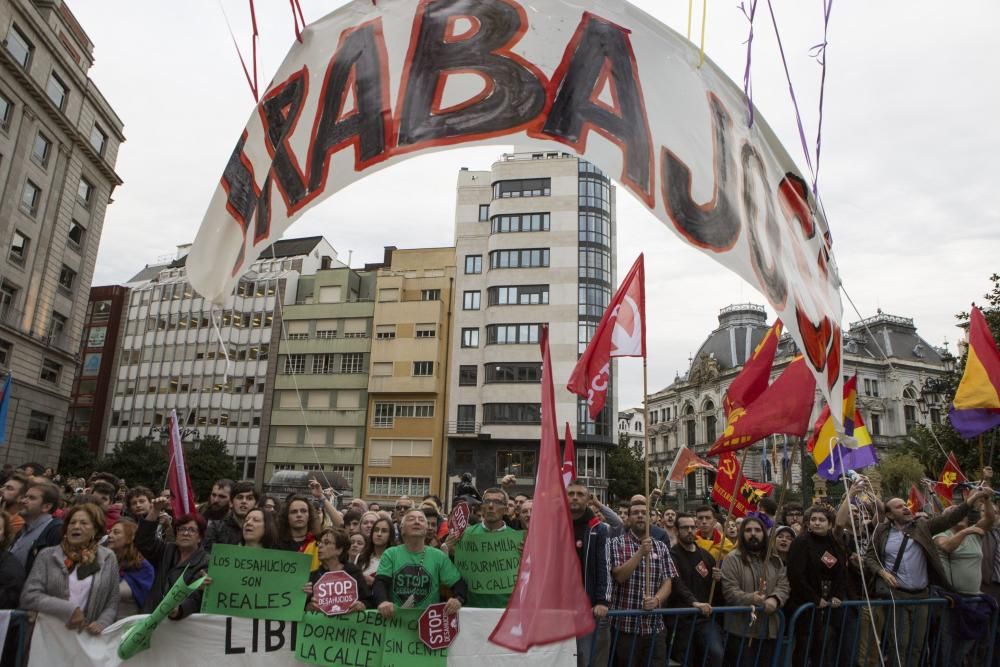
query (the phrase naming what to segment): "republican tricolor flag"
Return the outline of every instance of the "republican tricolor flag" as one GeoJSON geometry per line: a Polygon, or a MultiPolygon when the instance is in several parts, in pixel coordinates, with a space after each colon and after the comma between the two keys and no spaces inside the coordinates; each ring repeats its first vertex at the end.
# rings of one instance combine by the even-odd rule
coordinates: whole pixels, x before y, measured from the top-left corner
{"type": "Polygon", "coordinates": [[[983,314],[977,307],[973,306],[970,315],[969,340],[968,354],[962,378],[956,392],[949,416],[953,427],[965,438],[972,438],[1000,425],[1000,352],[983,314]]]}
{"type": "Polygon", "coordinates": [[[168,468],[168,487],[171,492],[171,504],[175,519],[176,518],[196,510],[196,503],[192,485],[186,467],[176,411],[172,409],[169,416],[170,462],[168,468]]]}
{"type": "Polygon", "coordinates": [[[594,420],[605,405],[610,374],[610,357],[646,357],[644,300],[644,257],[641,253],[612,299],[591,340],[570,376],[567,389],[587,400],[589,416],[594,420]]]}

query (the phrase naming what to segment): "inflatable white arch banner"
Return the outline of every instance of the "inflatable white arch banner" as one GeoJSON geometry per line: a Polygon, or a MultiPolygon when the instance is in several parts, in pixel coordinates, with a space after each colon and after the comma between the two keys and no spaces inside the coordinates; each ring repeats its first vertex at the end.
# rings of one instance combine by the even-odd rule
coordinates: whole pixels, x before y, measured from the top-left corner
{"type": "Polygon", "coordinates": [[[806,357],[830,406],[839,414],[842,388],[839,280],[826,221],[794,163],[758,114],[750,129],[743,91],[709,60],[698,68],[698,49],[662,23],[623,0],[356,0],[307,27],[300,42],[295,42],[236,143],[187,260],[188,277],[197,292],[217,303],[233,291],[236,281],[261,252],[314,204],[370,173],[419,154],[461,145],[510,144],[556,148],[585,158],[616,179],[682,240],[706,253],[757,287],[779,314],[806,357]]]}

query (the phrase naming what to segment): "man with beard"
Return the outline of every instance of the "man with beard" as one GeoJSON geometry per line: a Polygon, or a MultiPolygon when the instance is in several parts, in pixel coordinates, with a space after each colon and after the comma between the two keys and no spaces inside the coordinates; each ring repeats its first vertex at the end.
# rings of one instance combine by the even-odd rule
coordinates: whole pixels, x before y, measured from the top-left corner
{"type": "Polygon", "coordinates": [[[259,500],[259,495],[252,481],[244,480],[234,484],[231,490],[231,510],[221,521],[213,521],[209,525],[201,547],[210,552],[213,544],[218,543],[232,545],[240,544],[243,532],[243,522],[248,512],[256,507],[259,500]]]}
{"type": "Polygon", "coordinates": [[[397,607],[408,609],[423,609],[440,601],[439,585],[443,584],[451,588],[453,595],[447,602],[446,613],[450,615],[458,612],[467,596],[467,586],[452,562],[440,549],[426,547],[425,540],[428,529],[426,516],[420,509],[411,509],[402,516],[400,526],[404,544],[386,549],[380,560],[373,586],[373,595],[379,614],[384,618],[392,618],[397,607]]]}
{"type": "MultiPolygon", "coordinates": [[[[646,536],[648,516],[644,498],[634,498],[629,506],[628,519],[628,532],[608,542],[608,565],[612,573],[611,608],[615,610],[639,610],[650,611],[660,608],[669,597],[672,589],[672,579],[677,573],[665,543],[646,536]]],[[[665,625],[661,615],[642,614],[611,618],[611,623],[619,632],[615,645],[615,664],[621,666],[649,664],[662,665],[666,661],[665,625]]]]}
{"type": "Polygon", "coordinates": [[[607,620],[608,604],[608,579],[609,569],[607,563],[608,526],[588,507],[589,491],[581,481],[573,480],[566,489],[569,508],[573,523],[576,552],[580,563],[584,586],[591,603],[596,621],[595,630],[589,635],[577,638],[577,667],[585,667],[591,664],[604,666],[608,663],[609,633],[607,620]]]}
{"type": "Polygon", "coordinates": [[[234,483],[231,479],[219,479],[214,482],[211,492],[209,502],[198,508],[199,513],[211,524],[212,521],[220,521],[226,517],[230,510],[231,491],[234,483]]]}
{"type": "MultiPolygon", "coordinates": [[[[671,555],[678,572],[678,577],[683,586],[677,585],[671,599],[671,606],[682,607],[694,606],[700,610],[705,617],[679,617],[671,656],[682,664],[695,664],[719,667],[723,664],[724,647],[717,623],[710,618],[713,600],[709,599],[713,581],[721,580],[721,571],[713,557],[705,550],[697,545],[695,536],[696,520],[691,514],[681,513],[676,515],[677,544],[671,548],[671,555]],[[678,595],[683,587],[690,591],[690,596],[678,595]]],[[[718,588],[715,592],[715,598],[721,597],[718,588]]]]}
{"type": "Polygon", "coordinates": [[[726,649],[726,663],[748,665],[766,664],[772,660],[777,643],[779,620],[775,613],[788,599],[790,588],[786,570],[781,560],[774,555],[765,563],[767,532],[761,519],[748,515],[741,524],[737,547],[724,558],[721,566],[723,594],[727,605],[764,607],[749,618],[746,614],[727,614],[723,623],[730,636],[726,649]]]}

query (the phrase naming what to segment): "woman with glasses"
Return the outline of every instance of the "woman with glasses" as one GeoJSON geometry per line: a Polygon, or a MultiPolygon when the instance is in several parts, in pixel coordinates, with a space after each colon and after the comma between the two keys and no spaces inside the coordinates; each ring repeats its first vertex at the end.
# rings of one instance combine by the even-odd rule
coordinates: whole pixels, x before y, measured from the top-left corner
{"type": "MultiPolygon", "coordinates": [[[[154,500],[146,517],[140,520],[135,542],[143,556],[153,564],[156,574],[152,588],[143,605],[143,613],[151,613],[165,596],[177,579],[183,576],[185,582],[189,584],[197,580],[208,566],[210,556],[201,546],[207,525],[203,516],[197,513],[187,513],[174,520],[175,543],[165,543],[156,533],[158,515],[170,504],[169,498],[161,497],[154,500]]],[[[171,619],[178,620],[201,610],[202,590],[196,590],[169,615],[171,619]]]]}

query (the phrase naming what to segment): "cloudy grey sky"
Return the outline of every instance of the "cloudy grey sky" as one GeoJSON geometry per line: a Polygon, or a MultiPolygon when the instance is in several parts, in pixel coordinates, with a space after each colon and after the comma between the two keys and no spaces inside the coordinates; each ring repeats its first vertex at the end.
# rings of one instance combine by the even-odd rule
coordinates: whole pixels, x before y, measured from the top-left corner
{"type": "MultiPolygon", "coordinates": [[[[993,0],[965,0],[958,9],[925,0],[881,0],[877,2],[834,2],[830,24],[819,188],[830,224],[844,286],[864,317],[879,309],[914,319],[920,333],[934,345],[958,340],[953,315],[987,291],[989,274],[1000,270],[1000,204],[997,200],[1000,98],[994,28],[1000,24],[1000,4],[993,0]]],[[[124,121],[126,138],[116,167],[124,181],[106,218],[94,284],[123,282],[140,268],[193,239],[225,163],[253,105],[218,0],[139,2],[132,0],[66,0],[96,45],[92,78],[124,121]]],[[[325,235],[345,258],[353,250],[353,266],[381,259],[383,246],[416,247],[452,244],[456,172],[462,166],[485,170],[506,147],[457,150],[413,159],[369,177],[315,207],[287,231],[287,236],[325,235]]],[[[670,383],[716,324],[719,309],[734,302],[766,303],[753,288],[677,238],[619,188],[618,269],[622,275],[640,251],[647,252],[650,391],[670,383]]],[[[811,149],[815,140],[820,70],[808,49],[822,40],[822,0],[772,0],[811,149]]],[[[807,174],[766,1],[759,0],[753,58],[754,102],[807,174]]],[[[748,24],[733,0],[711,0],[706,23],[706,53],[735,80],[742,81],[748,24]]],[[[257,0],[260,86],[263,90],[294,38],[288,1],[257,0]]],[[[638,0],[634,3],[683,34],[686,30],[688,3],[681,0],[638,0]]],[[[641,362],[622,360],[621,408],[641,402],[641,362]]],[[[246,0],[220,0],[243,49],[249,55],[249,17],[246,0]]],[[[300,0],[308,22],[345,4],[343,0],[300,0]]],[[[860,318],[845,298],[845,324],[860,318]]],[[[701,24],[696,6],[695,40],[701,24]]]]}

